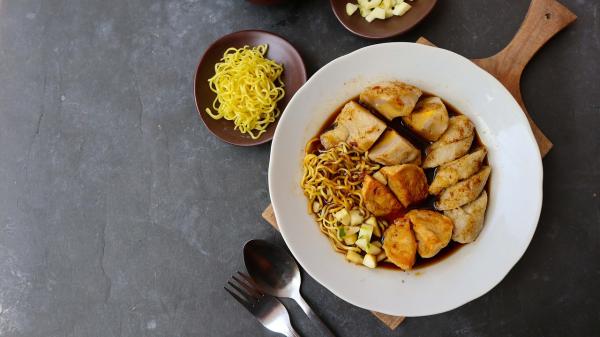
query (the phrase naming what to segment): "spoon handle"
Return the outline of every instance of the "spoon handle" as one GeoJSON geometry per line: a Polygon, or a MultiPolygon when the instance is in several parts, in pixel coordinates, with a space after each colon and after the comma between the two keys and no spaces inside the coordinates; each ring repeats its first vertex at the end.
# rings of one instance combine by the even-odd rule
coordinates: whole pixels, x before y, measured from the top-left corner
{"type": "Polygon", "coordinates": [[[324,336],[331,337],[335,337],[334,333],[329,329],[326,325],[311,308],[299,293],[293,298],[298,304],[310,319],[324,334],[324,336]]]}

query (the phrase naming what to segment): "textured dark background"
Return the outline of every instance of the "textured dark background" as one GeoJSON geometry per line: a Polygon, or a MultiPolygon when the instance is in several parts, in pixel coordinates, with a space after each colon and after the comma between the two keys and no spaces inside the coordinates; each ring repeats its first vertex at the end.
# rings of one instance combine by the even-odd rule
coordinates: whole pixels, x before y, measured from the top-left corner
{"type": "MultiPolygon", "coordinates": [[[[193,75],[197,61],[210,42],[224,34],[241,29],[258,28],[274,31],[288,38],[304,56],[310,74],[334,58],[372,43],[349,34],[337,22],[325,0],[298,1],[290,5],[270,8],[252,6],[241,0],[196,1],[122,0],[0,0],[0,337],[108,336],[272,336],[221,289],[234,270],[242,269],[241,245],[250,238],[265,238],[283,245],[279,235],[259,217],[268,202],[267,179],[269,145],[243,149],[219,142],[206,130],[196,115],[192,92],[193,75]]],[[[393,333],[366,311],[347,304],[306,276],[302,291],[326,322],[341,336],[600,336],[600,54],[600,4],[593,0],[563,0],[580,18],[543,48],[523,74],[524,100],[535,119],[556,146],[545,160],[544,205],[538,230],[526,254],[501,284],[486,295],[454,311],[432,317],[409,319],[393,333]]],[[[442,0],[429,18],[409,34],[394,40],[413,41],[422,34],[441,46],[471,57],[482,57],[496,52],[509,41],[525,15],[529,1],[485,0],[442,0]]],[[[290,306],[295,324],[305,336],[319,336],[295,305],[290,306]]]]}

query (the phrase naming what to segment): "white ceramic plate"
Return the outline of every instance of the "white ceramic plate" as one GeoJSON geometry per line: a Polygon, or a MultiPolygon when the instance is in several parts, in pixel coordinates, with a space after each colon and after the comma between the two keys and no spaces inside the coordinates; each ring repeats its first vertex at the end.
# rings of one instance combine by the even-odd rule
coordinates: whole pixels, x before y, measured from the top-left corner
{"type": "Polygon", "coordinates": [[[272,144],[269,172],[270,195],[278,223],[284,239],[296,259],[311,276],[340,298],[360,307],[392,315],[421,316],[436,314],[456,308],[486,293],[502,280],[525,252],[537,226],[542,203],[542,165],[538,148],[524,113],[511,95],[497,80],[465,58],[447,50],[410,43],[387,43],[364,48],[335,60],[318,71],[293,97],[280,120],[272,144]],[[306,199],[299,186],[302,173],[302,161],[305,143],[319,132],[320,128],[335,109],[371,84],[388,79],[402,80],[441,97],[469,117],[475,124],[482,141],[487,145],[492,169],[489,204],[484,228],[476,242],[466,245],[441,262],[412,272],[378,269],[373,270],[348,263],[342,254],[336,253],[309,213],[306,199]]]}

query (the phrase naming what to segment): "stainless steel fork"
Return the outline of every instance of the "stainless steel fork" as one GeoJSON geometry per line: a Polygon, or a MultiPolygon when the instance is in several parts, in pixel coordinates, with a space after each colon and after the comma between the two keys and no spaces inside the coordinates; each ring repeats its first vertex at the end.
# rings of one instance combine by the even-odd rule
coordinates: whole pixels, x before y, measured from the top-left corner
{"type": "Polygon", "coordinates": [[[272,296],[265,294],[258,290],[254,283],[248,275],[238,271],[237,273],[241,278],[234,276],[226,283],[236,291],[232,291],[226,286],[223,288],[230,294],[251,313],[252,313],[263,326],[270,330],[284,335],[288,337],[301,337],[292,327],[287,310],[279,300],[272,296]]]}

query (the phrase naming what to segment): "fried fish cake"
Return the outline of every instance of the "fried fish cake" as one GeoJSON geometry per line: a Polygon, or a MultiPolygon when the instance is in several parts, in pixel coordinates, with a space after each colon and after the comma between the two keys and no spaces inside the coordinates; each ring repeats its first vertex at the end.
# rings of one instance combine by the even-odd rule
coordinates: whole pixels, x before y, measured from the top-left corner
{"type": "Polygon", "coordinates": [[[428,258],[435,256],[439,251],[448,245],[452,236],[453,228],[453,223],[451,219],[446,216],[434,211],[428,210],[412,210],[406,214],[410,221],[414,230],[418,244],[418,252],[421,257],[428,258]]]}
{"type": "Polygon", "coordinates": [[[403,209],[402,205],[399,202],[389,188],[369,175],[364,176],[363,184],[361,192],[365,206],[374,216],[384,216],[393,212],[397,212],[403,209]]]}
{"type": "Polygon", "coordinates": [[[383,248],[389,260],[403,270],[408,270],[412,268],[416,260],[417,243],[408,218],[404,217],[400,218],[397,218],[392,225],[390,225],[384,233],[384,239],[383,248]]]}
{"type": "Polygon", "coordinates": [[[424,172],[419,166],[412,164],[405,164],[401,165],[389,166],[380,169],[381,174],[386,175],[388,186],[404,207],[419,203],[427,198],[428,194],[428,188],[427,179],[424,172]]]}

